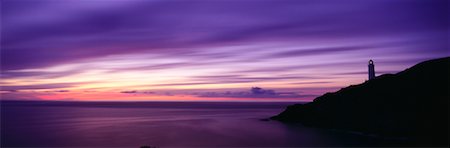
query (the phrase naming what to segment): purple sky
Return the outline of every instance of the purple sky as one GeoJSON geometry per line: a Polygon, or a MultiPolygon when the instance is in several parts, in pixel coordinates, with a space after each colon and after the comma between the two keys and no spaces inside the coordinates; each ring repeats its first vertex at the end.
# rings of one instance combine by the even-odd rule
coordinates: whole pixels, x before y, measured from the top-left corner
{"type": "Polygon", "coordinates": [[[325,92],[366,81],[367,61],[374,58],[377,74],[398,72],[421,61],[450,55],[448,47],[448,9],[448,1],[444,0],[283,0],[201,0],[197,1],[181,0],[88,0],[1,0],[1,71],[2,99],[56,99],[97,100],[106,94],[127,95],[134,91],[148,93],[135,93],[130,96],[140,94],[139,99],[152,100],[156,97],[177,96],[188,96],[201,98],[257,98],[248,93],[249,87],[256,86],[276,91],[275,95],[259,98],[287,99],[310,99],[325,92]],[[79,96],[85,92],[100,92],[87,94],[79,96]]]}

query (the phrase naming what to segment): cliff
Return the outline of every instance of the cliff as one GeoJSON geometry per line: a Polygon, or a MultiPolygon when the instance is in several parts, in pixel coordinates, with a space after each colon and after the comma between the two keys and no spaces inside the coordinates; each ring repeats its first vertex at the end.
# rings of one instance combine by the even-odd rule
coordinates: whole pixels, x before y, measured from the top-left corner
{"type": "Polygon", "coordinates": [[[423,62],[396,74],[385,74],[358,85],[353,85],[332,93],[328,93],[316,98],[313,102],[305,104],[297,104],[288,106],[286,110],[270,119],[286,122],[297,122],[309,126],[357,131],[369,134],[374,134],[387,137],[405,137],[414,141],[414,145],[419,145],[448,146],[448,117],[449,93],[450,89],[449,85],[450,71],[450,57],[423,62]]]}

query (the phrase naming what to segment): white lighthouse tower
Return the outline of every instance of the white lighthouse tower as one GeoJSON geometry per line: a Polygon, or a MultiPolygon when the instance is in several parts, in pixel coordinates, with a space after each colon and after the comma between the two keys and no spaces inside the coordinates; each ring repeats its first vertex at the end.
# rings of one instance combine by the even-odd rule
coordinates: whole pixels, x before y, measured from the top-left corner
{"type": "Polygon", "coordinates": [[[375,78],[375,72],[373,60],[369,60],[368,69],[368,74],[369,80],[370,80],[374,78],[375,78]]]}

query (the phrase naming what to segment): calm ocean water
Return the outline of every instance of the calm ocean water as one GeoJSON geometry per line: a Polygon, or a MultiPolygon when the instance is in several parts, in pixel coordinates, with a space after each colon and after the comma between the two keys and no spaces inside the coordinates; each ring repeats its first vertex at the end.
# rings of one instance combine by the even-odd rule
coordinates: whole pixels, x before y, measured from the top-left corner
{"type": "Polygon", "coordinates": [[[104,103],[64,102],[21,102],[1,101],[1,147],[64,147],[68,146],[83,147],[139,147],[143,145],[162,147],[211,147],[215,146],[236,147],[283,147],[288,146],[292,147],[309,146],[377,146],[399,142],[389,140],[339,131],[313,128],[296,125],[289,125],[274,121],[267,121],[261,120],[277,114],[283,110],[285,106],[293,103],[230,103],[218,102],[214,103],[208,102],[187,103],[173,102],[108,102],[104,103]]]}

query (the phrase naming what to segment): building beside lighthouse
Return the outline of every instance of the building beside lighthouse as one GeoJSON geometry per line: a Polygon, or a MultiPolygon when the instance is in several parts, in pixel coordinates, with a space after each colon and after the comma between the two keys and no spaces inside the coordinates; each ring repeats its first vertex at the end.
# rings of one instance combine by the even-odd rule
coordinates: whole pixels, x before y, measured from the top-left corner
{"type": "Polygon", "coordinates": [[[368,77],[370,81],[372,79],[375,78],[375,72],[373,60],[369,60],[368,69],[368,77]]]}

